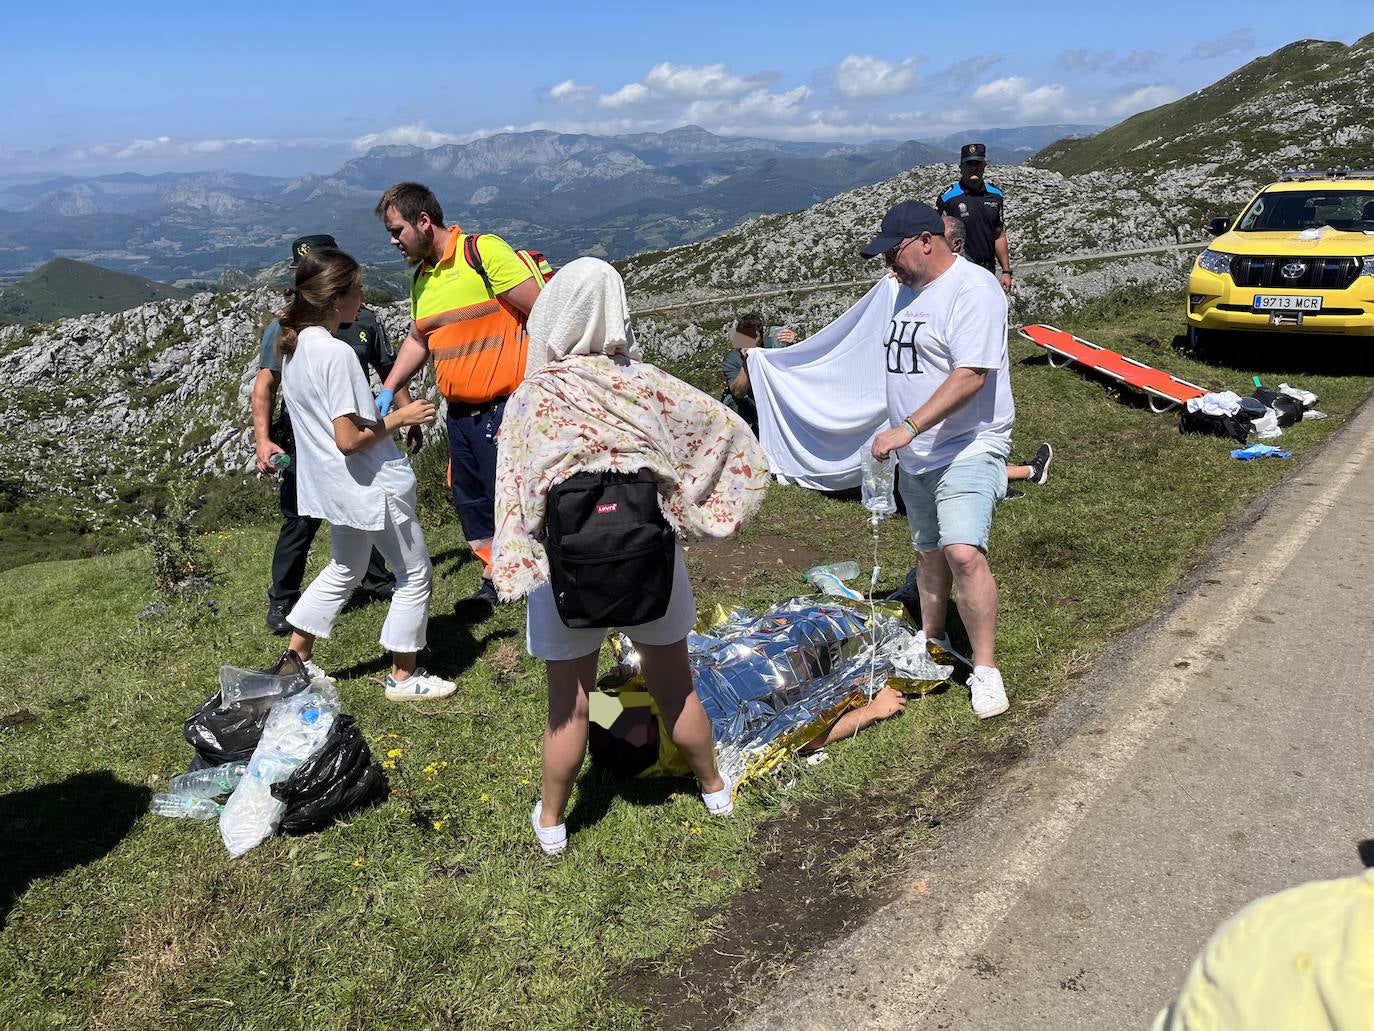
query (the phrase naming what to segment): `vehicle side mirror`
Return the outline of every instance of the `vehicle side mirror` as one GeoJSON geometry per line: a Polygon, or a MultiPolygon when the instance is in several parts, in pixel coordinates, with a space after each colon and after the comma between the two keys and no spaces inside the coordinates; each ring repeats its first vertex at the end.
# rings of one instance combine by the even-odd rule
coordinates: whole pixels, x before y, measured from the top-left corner
{"type": "Polygon", "coordinates": [[[1210,220],[1207,225],[1208,232],[1215,236],[1221,235],[1229,230],[1231,223],[1231,219],[1223,217],[1217,217],[1210,220]]]}

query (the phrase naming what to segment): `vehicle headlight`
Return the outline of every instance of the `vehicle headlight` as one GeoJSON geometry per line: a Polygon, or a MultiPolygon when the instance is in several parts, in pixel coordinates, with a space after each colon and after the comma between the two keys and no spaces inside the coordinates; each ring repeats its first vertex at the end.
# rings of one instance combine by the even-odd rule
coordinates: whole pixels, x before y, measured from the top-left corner
{"type": "Polygon", "coordinates": [[[1364,257],[1361,271],[1361,275],[1374,277],[1374,255],[1364,257]]]}
{"type": "Polygon", "coordinates": [[[1234,255],[1230,253],[1214,250],[1209,248],[1203,250],[1198,260],[1199,267],[1209,272],[1220,275],[1229,273],[1234,255]]]}

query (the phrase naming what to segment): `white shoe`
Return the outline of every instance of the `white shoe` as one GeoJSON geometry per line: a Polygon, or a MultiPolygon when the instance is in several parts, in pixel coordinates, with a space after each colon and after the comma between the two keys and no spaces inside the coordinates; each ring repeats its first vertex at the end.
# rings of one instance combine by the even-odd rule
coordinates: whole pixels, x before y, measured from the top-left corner
{"type": "Polygon", "coordinates": [[[1009,702],[999,669],[993,667],[980,666],[975,668],[968,681],[971,692],[972,711],[981,719],[986,719],[1000,715],[1008,710],[1009,702]]]}
{"type": "Polygon", "coordinates": [[[303,666],[312,681],[321,680],[326,682],[332,685],[336,684],[335,678],[326,673],[321,666],[320,666],[311,659],[303,660],[303,666]]]}
{"type": "Polygon", "coordinates": [[[734,808],[733,795],[736,784],[728,777],[722,774],[724,785],[722,789],[710,793],[702,792],[701,796],[706,807],[711,815],[723,817],[731,815],[734,808]]]}
{"type": "Polygon", "coordinates": [[[537,802],[531,814],[531,823],[541,849],[547,855],[558,855],[565,851],[567,844],[566,824],[559,824],[553,827],[545,827],[541,825],[542,801],[537,802]]]}
{"type": "Polygon", "coordinates": [[[388,700],[401,701],[428,700],[447,697],[456,691],[456,684],[433,674],[429,674],[422,668],[417,668],[411,676],[398,682],[391,674],[387,678],[385,696],[388,700]]]}

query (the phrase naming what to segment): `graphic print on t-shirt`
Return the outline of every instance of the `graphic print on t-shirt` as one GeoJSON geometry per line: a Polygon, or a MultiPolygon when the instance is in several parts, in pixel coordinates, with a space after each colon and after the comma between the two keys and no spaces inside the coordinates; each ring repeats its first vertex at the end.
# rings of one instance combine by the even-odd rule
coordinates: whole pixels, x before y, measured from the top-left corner
{"type": "Polygon", "coordinates": [[[918,361],[916,345],[916,335],[925,322],[894,318],[891,325],[888,339],[885,344],[887,359],[886,369],[889,374],[918,374],[922,372],[918,361]]]}

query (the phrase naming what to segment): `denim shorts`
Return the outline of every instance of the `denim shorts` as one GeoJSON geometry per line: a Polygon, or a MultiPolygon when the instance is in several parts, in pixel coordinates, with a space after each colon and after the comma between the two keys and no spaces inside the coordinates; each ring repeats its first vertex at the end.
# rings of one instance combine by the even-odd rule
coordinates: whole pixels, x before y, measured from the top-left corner
{"type": "Polygon", "coordinates": [[[993,513],[1007,491],[1006,463],[1002,457],[994,454],[980,454],[955,461],[951,465],[917,474],[901,473],[900,492],[905,503],[915,549],[919,552],[929,552],[955,544],[967,544],[987,552],[993,513]]]}

